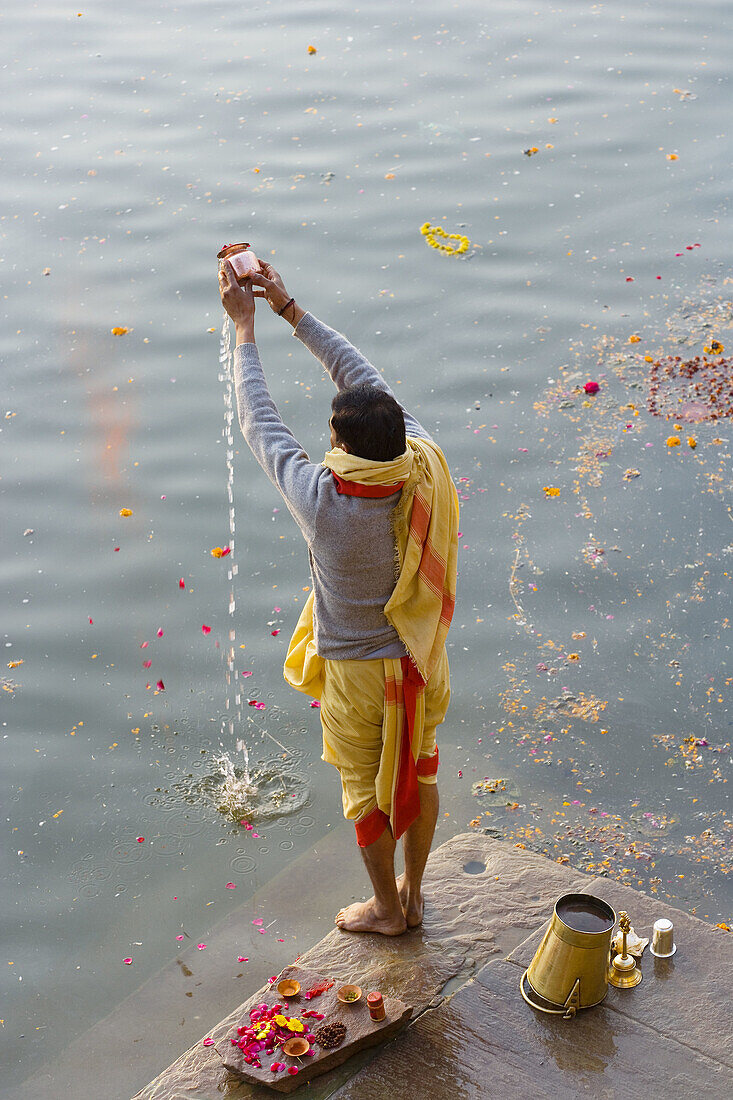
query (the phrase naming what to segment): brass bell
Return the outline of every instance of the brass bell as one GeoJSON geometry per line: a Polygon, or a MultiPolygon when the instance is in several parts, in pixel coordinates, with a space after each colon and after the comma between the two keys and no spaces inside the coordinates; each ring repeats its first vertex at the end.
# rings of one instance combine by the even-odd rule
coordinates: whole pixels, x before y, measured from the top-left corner
{"type": "Polygon", "coordinates": [[[608,972],[608,982],[615,987],[624,989],[633,988],[642,981],[642,973],[632,955],[627,952],[627,939],[631,926],[627,912],[621,911],[619,915],[619,926],[622,933],[622,941],[621,952],[615,955],[608,972]]]}

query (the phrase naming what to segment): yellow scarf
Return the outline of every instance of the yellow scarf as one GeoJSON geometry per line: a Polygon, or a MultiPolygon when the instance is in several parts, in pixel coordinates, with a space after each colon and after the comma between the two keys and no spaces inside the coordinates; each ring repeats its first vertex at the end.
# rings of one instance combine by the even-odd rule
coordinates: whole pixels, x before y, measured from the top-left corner
{"type": "MultiPolygon", "coordinates": [[[[435,443],[409,436],[405,453],[391,462],[377,462],[359,457],[337,448],[326,453],[323,463],[343,480],[369,485],[388,485],[404,480],[401,498],[392,515],[399,578],[385,609],[385,617],[395,629],[424,680],[429,678],[442,651],[454,608],[457,557],[458,499],[444,456],[435,443]]],[[[284,668],[285,679],[293,688],[320,700],[323,684],[323,660],[316,654],[313,630],[313,595],[311,591],[292,636],[284,668]]]]}

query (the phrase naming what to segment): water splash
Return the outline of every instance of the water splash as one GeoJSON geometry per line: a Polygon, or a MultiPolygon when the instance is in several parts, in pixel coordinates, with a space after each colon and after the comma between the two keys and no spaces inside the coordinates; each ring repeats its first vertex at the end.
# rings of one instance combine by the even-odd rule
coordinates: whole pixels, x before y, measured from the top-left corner
{"type": "MultiPolygon", "coordinates": [[[[237,677],[235,664],[236,638],[234,579],[238,573],[238,565],[235,555],[235,539],[236,523],[234,501],[234,440],[233,435],[235,390],[230,318],[224,311],[221,333],[219,361],[220,365],[219,381],[224,385],[225,414],[222,435],[225,441],[229,530],[228,580],[229,584],[229,622],[228,643],[225,653],[225,673],[226,689],[225,708],[227,712],[222,721],[222,738],[228,733],[230,743],[234,736],[235,728],[242,729],[242,696],[237,677]]],[[[237,751],[242,751],[243,767],[241,779],[237,779],[233,763],[226,753],[217,761],[231,770],[224,775],[233,783],[235,779],[243,785],[243,795],[254,790],[249,763],[249,753],[246,743],[242,739],[236,741],[237,751]]]]}
{"type": "MultiPolygon", "coordinates": [[[[233,356],[229,315],[224,312],[221,334],[219,359],[220,367],[219,379],[224,385],[225,418],[222,432],[226,450],[227,488],[229,523],[228,579],[229,583],[229,620],[228,643],[225,653],[226,709],[221,728],[222,753],[214,759],[220,771],[201,782],[201,789],[215,804],[221,812],[236,822],[244,816],[257,820],[299,810],[308,798],[308,789],[302,778],[277,766],[261,764],[252,772],[247,742],[242,736],[236,739],[236,751],[241,757],[232,758],[223,745],[232,743],[236,734],[252,723],[251,719],[243,720],[242,697],[235,666],[236,639],[234,579],[239,572],[235,556],[234,455],[235,390],[233,356]]],[[[267,736],[288,756],[287,748],[267,731],[260,731],[262,737],[267,736]]]]}

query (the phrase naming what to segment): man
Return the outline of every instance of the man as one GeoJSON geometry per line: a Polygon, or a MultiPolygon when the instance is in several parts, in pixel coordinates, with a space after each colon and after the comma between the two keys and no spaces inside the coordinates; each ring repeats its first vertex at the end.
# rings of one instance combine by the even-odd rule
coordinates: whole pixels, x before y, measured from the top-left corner
{"type": "Polygon", "coordinates": [[[279,274],[267,263],[240,288],[230,263],[223,263],[219,275],[222,302],[236,328],[235,379],[240,425],[251,451],[280,492],[308,544],[313,588],[291,641],[284,672],[291,686],[320,700],[324,760],[335,765],[341,774],[344,815],[355,822],[356,837],[375,892],[371,899],[340,909],[335,922],[341,929],[398,935],[421,922],[423,913],[422,878],[438,814],[436,727],[445,717],[450,695],[448,663],[444,643],[454,608],[458,517],[457,495],[442,453],[418,422],[402,409],[377,370],[343,336],[300,308],[286,290],[279,274]],[[292,324],[294,333],[327,369],[337,388],[330,421],[331,448],[320,465],[312,462],[282,420],[268,390],[254,339],[255,297],[264,298],[274,312],[292,324]],[[406,872],[396,881],[394,867],[395,841],[402,837],[406,872]]]}

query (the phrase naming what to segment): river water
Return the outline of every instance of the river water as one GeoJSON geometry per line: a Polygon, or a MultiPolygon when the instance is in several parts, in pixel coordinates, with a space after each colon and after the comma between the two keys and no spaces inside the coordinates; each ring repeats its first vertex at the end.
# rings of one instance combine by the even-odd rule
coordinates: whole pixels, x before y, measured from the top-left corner
{"type": "MultiPolygon", "coordinates": [[[[210,554],[230,538],[224,392],[218,364],[221,319],[214,255],[224,242],[244,239],[281,270],[291,295],[366,351],[445,450],[462,496],[459,601],[450,640],[454,701],[440,736],[442,813],[436,838],[482,828],[594,874],[606,872],[715,922],[731,922],[729,776],[730,758],[730,349],[729,94],[730,22],[724,1],[594,4],[462,3],[342,4],[96,3],[78,13],[52,0],[3,9],[5,161],[0,179],[3,277],[1,491],[3,815],[3,1061],[7,1085],[23,1081],[211,927],[340,821],[337,773],[320,761],[318,712],[281,680],[282,657],[309,585],[305,548],[285,508],[234,433],[235,577],[230,557],[210,554]],[[219,753],[235,758],[238,737],[267,779],[271,811],[241,825],[221,811],[219,753]],[[231,591],[236,601],[235,673],[241,678],[242,720],[230,738],[227,672],[231,591]],[[438,252],[419,231],[425,222],[470,241],[462,256],[438,252]],[[711,363],[685,379],[678,363],[707,354],[711,363]]],[[[257,340],[277,404],[314,458],[326,449],[330,382],[268,309],[258,313],[257,340]]],[[[292,934],[296,913],[272,913],[269,936],[292,934]]]]}

